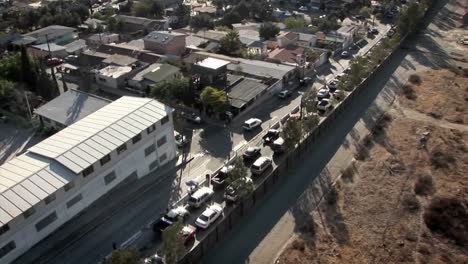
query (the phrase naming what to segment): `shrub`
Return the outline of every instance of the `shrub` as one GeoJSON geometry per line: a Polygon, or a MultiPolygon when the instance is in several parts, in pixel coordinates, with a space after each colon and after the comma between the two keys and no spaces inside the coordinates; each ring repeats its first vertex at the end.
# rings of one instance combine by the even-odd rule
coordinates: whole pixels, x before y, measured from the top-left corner
{"type": "Polygon", "coordinates": [[[468,242],[468,217],[467,202],[458,199],[454,197],[434,197],[426,209],[423,216],[425,224],[432,232],[440,234],[447,238],[454,240],[458,245],[465,246],[468,242]]]}
{"type": "Polygon", "coordinates": [[[303,240],[301,239],[295,239],[292,243],[292,248],[296,250],[303,251],[305,250],[305,244],[303,240]]]}
{"type": "Polygon", "coordinates": [[[415,195],[411,193],[408,193],[404,195],[402,201],[402,205],[405,210],[411,212],[415,212],[419,210],[420,208],[420,203],[416,196],[417,195],[415,195]]]}
{"type": "Polygon", "coordinates": [[[353,181],[353,179],[355,172],[354,163],[351,164],[351,165],[346,168],[347,169],[342,170],[341,174],[341,178],[346,181],[353,181]]]}
{"type": "Polygon", "coordinates": [[[336,189],[332,187],[330,191],[328,192],[326,196],[326,200],[328,205],[335,205],[337,203],[338,199],[338,193],[336,189]]]}
{"type": "Polygon", "coordinates": [[[362,161],[366,159],[367,158],[369,154],[367,149],[364,145],[358,144],[356,147],[356,152],[354,156],[356,160],[362,161]]]}
{"type": "Polygon", "coordinates": [[[436,168],[448,168],[450,164],[455,162],[455,158],[454,157],[451,153],[439,146],[437,146],[431,151],[430,156],[430,161],[432,165],[436,168]]]}
{"type": "Polygon", "coordinates": [[[426,175],[418,175],[414,185],[414,190],[415,194],[422,196],[426,196],[432,194],[435,190],[432,176],[430,175],[424,174],[426,175]]]}
{"type": "Polygon", "coordinates": [[[421,77],[419,75],[415,74],[411,74],[408,79],[408,80],[410,83],[418,85],[421,84],[421,77]]]}
{"type": "Polygon", "coordinates": [[[414,91],[413,86],[409,84],[406,84],[402,86],[402,90],[405,97],[410,100],[414,100],[416,99],[416,95],[414,91]]]}

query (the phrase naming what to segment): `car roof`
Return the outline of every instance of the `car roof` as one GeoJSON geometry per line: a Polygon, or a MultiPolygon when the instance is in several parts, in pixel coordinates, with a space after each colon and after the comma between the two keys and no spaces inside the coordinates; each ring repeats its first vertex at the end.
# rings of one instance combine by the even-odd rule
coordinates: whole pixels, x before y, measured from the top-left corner
{"type": "Polygon", "coordinates": [[[251,118],[247,120],[246,119],[245,123],[251,123],[261,121],[260,119],[256,118],[251,118]]]}
{"type": "Polygon", "coordinates": [[[248,147],[246,151],[252,151],[260,149],[260,147],[256,146],[251,146],[249,147],[248,147]]]}
{"type": "Polygon", "coordinates": [[[280,137],[274,141],[273,144],[283,144],[284,143],[284,139],[281,137],[280,137]]]}
{"type": "Polygon", "coordinates": [[[270,159],[267,157],[263,157],[263,156],[259,158],[254,162],[253,166],[254,165],[255,166],[259,166],[264,163],[268,160],[270,159]]]}
{"type": "Polygon", "coordinates": [[[203,187],[201,188],[191,195],[194,198],[198,198],[204,194],[207,193],[213,193],[213,190],[211,188],[207,187],[203,187]]]}

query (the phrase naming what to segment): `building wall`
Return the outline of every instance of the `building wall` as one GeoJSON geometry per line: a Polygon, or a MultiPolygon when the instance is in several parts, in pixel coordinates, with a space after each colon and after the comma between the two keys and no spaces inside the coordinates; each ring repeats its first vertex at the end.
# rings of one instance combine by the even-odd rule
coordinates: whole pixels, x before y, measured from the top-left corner
{"type": "Polygon", "coordinates": [[[145,49],[147,49],[157,53],[166,54],[181,55],[185,50],[186,43],[185,40],[185,36],[176,36],[169,42],[163,44],[163,43],[145,39],[144,42],[145,49]]]}
{"type": "MultiPolygon", "coordinates": [[[[16,248],[0,259],[0,263],[10,263],[38,242],[46,237],[95,201],[113,188],[119,183],[126,179],[132,178],[136,179],[147,175],[150,171],[154,171],[176,157],[176,151],[172,114],[169,114],[168,122],[161,126],[161,121],[156,123],[156,129],[150,133],[146,130],[141,133],[142,139],[134,144],[132,144],[132,140],[126,143],[127,150],[118,155],[116,149],[110,154],[111,160],[107,163],[101,166],[99,161],[93,165],[95,171],[86,177],[78,174],[73,182],[74,187],[66,191],[63,187],[55,192],[56,199],[46,205],[44,200],[34,206],[36,212],[26,219],[21,215],[13,220],[9,224],[10,230],[0,236],[0,249],[11,241],[15,242],[16,248]],[[36,224],[54,212],[57,219],[38,232],[36,228],[36,224]],[[105,178],[110,172],[115,172],[115,179],[106,184],[105,178]],[[145,155],[145,149],[152,145],[156,145],[155,150],[148,155],[145,155]],[[162,137],[166,137],[167,142],[158,147],[157,143],[162,137]],[[82,197],[79,201],[70,206],[70,203],[77,197],[82,197]]],[[[152,174],[151,177],[158,177],[163,176],[160,174],[152,174]]]]}

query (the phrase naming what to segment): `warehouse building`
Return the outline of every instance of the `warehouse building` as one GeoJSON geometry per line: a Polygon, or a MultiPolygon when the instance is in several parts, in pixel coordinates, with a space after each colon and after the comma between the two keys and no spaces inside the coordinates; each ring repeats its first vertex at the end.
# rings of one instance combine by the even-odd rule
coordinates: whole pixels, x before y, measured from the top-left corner
{"type": "Polygon", "coordinates": [[[0,166],[0,263],[9,263],[18,257],[124,180],[139,179],[176,157],[172,115],[172,109],[152,99],[125,96],[103,107],[32,147],[25,153],[0,166]]]}

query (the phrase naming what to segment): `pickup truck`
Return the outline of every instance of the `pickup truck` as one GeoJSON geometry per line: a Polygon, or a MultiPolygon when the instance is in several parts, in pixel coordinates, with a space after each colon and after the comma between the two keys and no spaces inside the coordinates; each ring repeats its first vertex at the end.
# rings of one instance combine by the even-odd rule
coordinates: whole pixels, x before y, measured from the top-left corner
{"type": "Polygon", "coordinates": [[[227,165],[229,166],[225,166],[218,171],[211,179],[211,183],[213,187],[213,189],[218,190],[224,187],[226,178],[227,178],[230,171],[234,168],[233,165],[227,165]]]}

